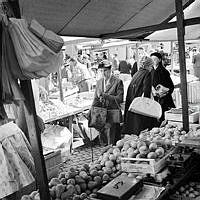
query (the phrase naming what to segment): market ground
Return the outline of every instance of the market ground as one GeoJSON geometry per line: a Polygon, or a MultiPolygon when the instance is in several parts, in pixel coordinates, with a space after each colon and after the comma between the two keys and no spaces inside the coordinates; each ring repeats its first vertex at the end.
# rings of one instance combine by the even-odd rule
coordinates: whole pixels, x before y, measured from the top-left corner
{"type": "Polygon", "coordinates": [[[66,161],[62,164],[60,169],[67,169],[74,166],[80,166],[87,163],[88,164],[93,161],[97,160],[101,154],[102,148],[101,146],[97,144],[93,144],[92,147],[92,149],[90,145],[85,145],[77,148],[73,150],[73,152],[66,161]]]}

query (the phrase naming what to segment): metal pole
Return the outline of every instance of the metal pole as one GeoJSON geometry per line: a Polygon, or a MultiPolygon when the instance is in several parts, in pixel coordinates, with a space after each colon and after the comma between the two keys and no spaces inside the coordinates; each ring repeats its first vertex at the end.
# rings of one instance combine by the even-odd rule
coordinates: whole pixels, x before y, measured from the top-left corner
{"type": "Polygon", "coordinates": [[[182,104],[183,125],[183,129],[186,131],[189,131],[189,127],[188,108],[187,89],[186,66],[185,57],[185,49],[184,36],[185,32],[184,21],[184,16],[182,4],[182,0],[175,0],[176,11],[177,19],[177,28],[178,44],[179,58],[180,70],[181,86],[182,104]]]}

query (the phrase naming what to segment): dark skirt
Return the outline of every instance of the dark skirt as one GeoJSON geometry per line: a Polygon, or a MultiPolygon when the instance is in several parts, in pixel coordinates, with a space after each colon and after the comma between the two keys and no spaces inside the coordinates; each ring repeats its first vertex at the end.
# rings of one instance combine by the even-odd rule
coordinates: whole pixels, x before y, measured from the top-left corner
{"type": "Polygon", "coordinates": [[[159,124],[158,120],[155,118],[145,116],[128,111],[127,114],[126,119],[123,126],[122,131],[123,134],[132,134],[139,135],[141,131],[146,130],[144,129],[149,129],[149,130],[153,128],[153,127],[157,127],[159,124]]]}

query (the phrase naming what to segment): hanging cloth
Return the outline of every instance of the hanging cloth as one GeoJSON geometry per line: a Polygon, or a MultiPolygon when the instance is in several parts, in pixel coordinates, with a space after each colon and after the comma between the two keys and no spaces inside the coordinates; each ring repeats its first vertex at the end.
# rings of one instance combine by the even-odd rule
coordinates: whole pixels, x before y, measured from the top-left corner
{"type": "Polygon", "coordinates": [[[9,31],[15,50],[18,62],[22,71],[31,72],[32,72],[38,75],[38,78],[45,77],[49,75],[50,73],[57,72],[60,65],[63,59],[63,55],[62,52],[58,53],[53,52],[52,50],[39,39],[28,29],[28,25],[26,21],[23,19],[10,18],[9,21],[9,31]]]}
{"type": "Polygon", "coordinates": [[[0,195],[0,199],[1,199],[17,191],[30,184],[34,181],[35,172],[34,161],[30,151],[30,145],[27,140],[23,133],[16,124],[11,122],[4,125],[0,126],[0,133],[1,131],[0,140],[0,195]]]}
{"type": "Polygon", "coordinates": [[[31,72],[22,71],[22,70],[19,65],[16,55],[12,40],[11,39],[8,29],[8,27],[3,21],[2,24],[2,49],[4,55],[4,59],[6,62],[13,77],[17,78],[21,80],[29,80],[34,78],[38,78],[37,74],[36,74],[32,72],[30,73],[31,72]]]}
{"type": "Polygon", "coordinates": [[[6,103],[10,103],[15,102],[20,100],[24,100],[24,97],[17,81],[17,78],[21,76],[21,72],[19,67],[17,67],[17,62],[15,62],[14,56],[12,53],[12,47],[10,50],[9,47],[7,45],[9,41],[9,36],[4,23],[2,23],[2,53],[1,72],[1,88],[2,92],[1,97],[2,102],[6,103]]]}

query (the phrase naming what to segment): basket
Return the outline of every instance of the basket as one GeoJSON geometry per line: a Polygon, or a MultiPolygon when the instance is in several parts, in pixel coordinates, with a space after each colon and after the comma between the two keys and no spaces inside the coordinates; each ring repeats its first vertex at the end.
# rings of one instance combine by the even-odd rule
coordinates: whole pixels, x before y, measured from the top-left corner
{"type": "Polygon", "coordinates": [[[56,177],[58,174],[61,163],[61,151],[59,150],[57,151],[51,152],[45,155],[44,154],[45,162],[46,170],[48,179],[51,179],[52,177],[56,177]]]}

